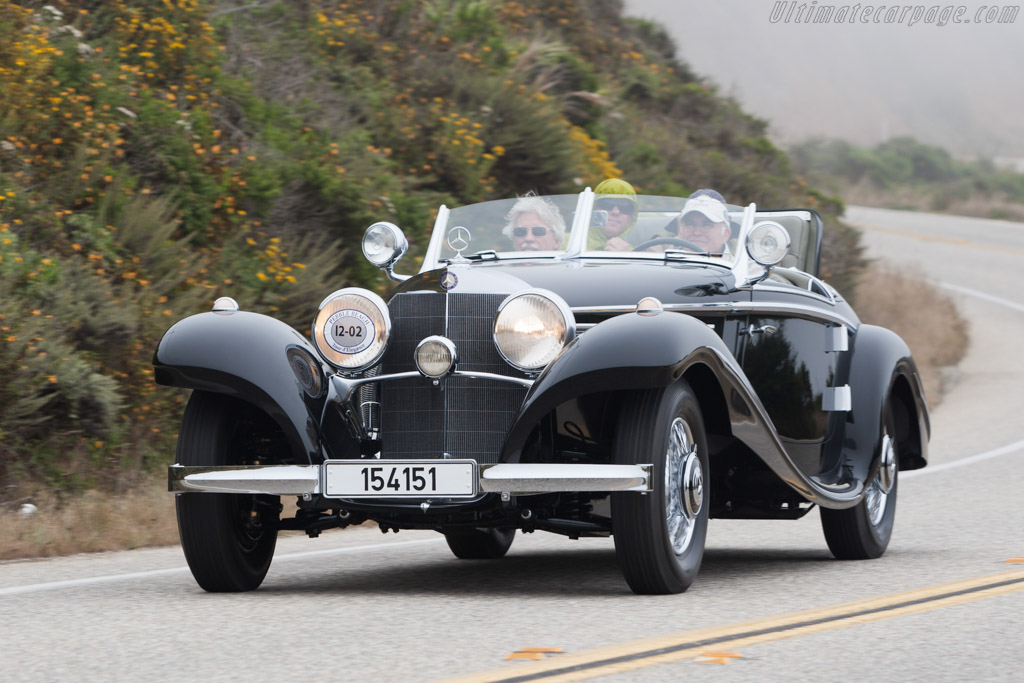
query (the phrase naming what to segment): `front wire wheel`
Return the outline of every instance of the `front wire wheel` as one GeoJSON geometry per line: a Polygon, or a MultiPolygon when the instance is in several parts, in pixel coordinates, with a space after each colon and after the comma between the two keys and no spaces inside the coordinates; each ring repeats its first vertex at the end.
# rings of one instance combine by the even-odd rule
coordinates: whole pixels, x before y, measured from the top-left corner
{"type": "Polygon", "coordinates": [[[641,594],[671,594],[685,591],[696,578],[702,560],[708,521],[708,448],[700,407],[692,390],[684,380],[663,389],[641,391],[629,395],[624,402],[615,439],[615,462],[619,464],[653,464],[652,493],[624,492],[612,494],[612,523],[617,557],[627,583],[634,592],[641,594]]]}
{"type": "MultiPolygon", "coordinates": [[[[177,517],[182,548],[191,571],[199,586],[210,592],[233,592],[253,590],[261,584],[269,569],[276,545],[280,505],[278,496],[207,493],[180,493],[176,497],[177,517]]],[[[232,465],[249,464],[244,460],[273,440],[260,430],[260,421],[252,409],[238,399],[194,390],[184,413],[178,441],[177,462],[183,465],[232,465]]]]}
{"type": "Polygon", "coordinates": [[[880,557],[885,551],[892,535],[895,515],[898,473],[898,452],[895,438],[895,419],[891,409],[887,407],[880,442],[880,460],[878,470],[866,487],[864,498],[854,507],[841,510],[821,508],[821,523],[829,549],[837,559],[874,559],[880,557]]]}

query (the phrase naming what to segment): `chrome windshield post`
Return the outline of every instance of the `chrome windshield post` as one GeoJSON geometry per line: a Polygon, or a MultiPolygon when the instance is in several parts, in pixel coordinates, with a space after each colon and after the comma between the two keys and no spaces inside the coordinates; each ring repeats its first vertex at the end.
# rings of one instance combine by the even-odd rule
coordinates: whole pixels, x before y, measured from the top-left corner
{"type": "Polygon", "coordinates": [[[591,188],[587,187],[580,193],[572,223],[570,237],[563,258],[571,258],[578,257],[585,249],[588,236],[595,195],[591,188]]]}

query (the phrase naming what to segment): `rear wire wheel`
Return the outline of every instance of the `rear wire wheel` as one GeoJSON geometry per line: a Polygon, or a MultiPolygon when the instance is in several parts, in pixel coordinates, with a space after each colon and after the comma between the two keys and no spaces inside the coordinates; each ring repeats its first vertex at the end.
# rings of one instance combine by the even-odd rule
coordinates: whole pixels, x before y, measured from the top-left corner
{"type": "MultiPolygon", "coordinates": [[[[261,584],[271,564],[276,544],[280,505],[279,496],[239,494],[197,493],[177,494],[176,505],[180,540],[190,570],[200,587],[209,592],[235,592],[253,590],[261,584]]],[[[184,413],[177,446],[177,462],[182,465],[200,465],[211,466],[257,464],[256,455],[272,446],[276,437],[265,429],[267,420],[242,401],[218,394],[194,390],[184,413]]]]}
{"type": "Polygon", "coordinates": [[[512,543],[516,532],[515,528],[502,529],[492,528],[456,528],[443,531],[449,548],[458,559],[498,559],[503,557],[509,549],[512,543]]]}
{"type": "Polygon", "coordinates": [[[653,464],[651,493],[626,492],[612,493],[612,524],[617,558],[627,583],[634,592],[641,594],[669,594],[684,592],[696,578],[703,556],[709,513],[707,482],[709,478],[708,446],[699,404],[688,383],[681,381],[663,389],[641,391],[629,394],[623,404],[614,447],[615,462],[619,464],[653,464]]]}
{"type": "Polygon", "coordinates": [[[887,405],[880,441],[880,461],[878,470],[866,487],[864,498],[855,507],[839,510],[822,508],[820,513],[822,526],[829,549],[837,559],[876,559],[885,552],[893,531],[897,495],[898,457],[894,416],[891,407],[887,405]]]}

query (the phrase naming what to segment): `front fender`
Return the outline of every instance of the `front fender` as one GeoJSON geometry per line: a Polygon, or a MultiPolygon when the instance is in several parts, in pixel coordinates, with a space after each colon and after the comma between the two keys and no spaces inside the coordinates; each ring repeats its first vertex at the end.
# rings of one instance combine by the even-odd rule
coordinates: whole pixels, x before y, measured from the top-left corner
{"type": "Polygon", "coordinates": [[[572,341],[544,371],[532,386],[506,439],[502,455],[502,462],[516,462],[532,429],[541,418],[562,403],[575,397],[598,392],[652,388],[666,386],[679,379],[696,358],[713,354],[723,358],[732,358],[722,340],[706,324],[691,316],[674,313],[663,313],[651,316],[633,313],[620,315],[600,323],[572,341]]]}
{"type": "Polygon", "coordinates": [[[284,431],[295,461],[317,463],[323,459],[321,454],[319,424],[326,399],[327,389],[322,365],[310,343],[294,329],[271,317],[249,312],[209,312],[188,317],[173,325],[163,336],[154,354],[155,382],[164,385],[201,390],[233,396],[255,405],[268,415],[284,431]],[[309,396],[292,365],[292,357],[296,352],[307,354],[308,364],[314,373],[319,373],[319,395],[309,396]]]}

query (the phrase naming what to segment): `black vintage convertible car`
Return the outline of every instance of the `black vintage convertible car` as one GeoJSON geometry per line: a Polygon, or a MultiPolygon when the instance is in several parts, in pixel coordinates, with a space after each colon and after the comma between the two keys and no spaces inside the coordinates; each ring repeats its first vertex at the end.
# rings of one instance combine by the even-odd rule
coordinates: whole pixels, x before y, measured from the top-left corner
{"type": "Polygon", "coordinates": [[[823,225],[815,211],[727,207],[732,238],[719,255],[670,233],[686,199],[643,195],[632,198],[632,223],[615,250],[596,237],[613,218],[589,188],[579,194],[536,198],[549,208],[512,224],[522,197],[439,211],[420,272],[412,277],[393,273],[408,244],[400,228],[382,221],[365,231],[365,256],[399,283],[387,301],[367,289],[344,287],[323,299],[309,338],[271,317],[242,311],[231,298],[217,299],[212,311],[188,317],[168,329],[154,356],[156,382],[194,390],[184,413],[175,465],[169,467],[169,488],[176,493],[181,542],[194,577],[206,591],[251,591],[265,579],[280,529],[321,530],[372,521],[385,530],[432,529],[442,533],[457,558],[500,558],[517,532],[550,531],[573,538],[611,535],[627,583],[637,594],[686,591],[700,569],[709,518],[795,519],[818,505],[827,546],[838,559],[873,558],[882,555],[893,531],[898,471],[926,466],[929,420],[918,373],[906,343],[887,329],[863,324],[838,292],[818,277],[823,225]],[[297,500],[293,515],[282,515],[281,497],[297,500]]]}

